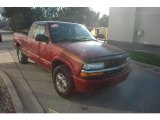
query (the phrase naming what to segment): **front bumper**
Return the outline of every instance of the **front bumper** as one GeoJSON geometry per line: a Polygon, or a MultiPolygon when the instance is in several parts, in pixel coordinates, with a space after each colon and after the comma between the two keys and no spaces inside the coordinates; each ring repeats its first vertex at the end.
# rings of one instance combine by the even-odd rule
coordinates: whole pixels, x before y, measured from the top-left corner
{"type": "Polygon", "coordinates": [[[131,67],[127,67],[129,68],[125,70],[115,74],[109,77],[99,78],[91,80],[89,80],[77,77],[78,76],[73,76],[73,78],[75,86],[76,91],[81,92],[88,92],[93,91],[100,87],[105,85],[109,86],[117,84],[125,80],[128,76],[131,71],[131,67]]]}

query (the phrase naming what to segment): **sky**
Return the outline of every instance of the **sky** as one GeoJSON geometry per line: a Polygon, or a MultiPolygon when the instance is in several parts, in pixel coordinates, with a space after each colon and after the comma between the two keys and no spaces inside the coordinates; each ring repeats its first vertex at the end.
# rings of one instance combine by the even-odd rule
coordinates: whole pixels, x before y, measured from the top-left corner
{"type": "Polygon", "coordinates": [[[109,7],[96,6],[92,6],[94,7],[91,7],[94,11],[99,12],[101,13],[99,14],[105,14],[109,15],[109,7]]]}

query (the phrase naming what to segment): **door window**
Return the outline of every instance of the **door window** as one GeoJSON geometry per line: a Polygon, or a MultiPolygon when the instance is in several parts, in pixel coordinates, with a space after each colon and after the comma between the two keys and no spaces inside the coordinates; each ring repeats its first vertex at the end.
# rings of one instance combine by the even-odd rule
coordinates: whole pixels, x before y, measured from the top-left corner
{"type": "Polygon", "coordinates": [[[35,32],[34,37],[34,38],[39,34],[47,36],[46,35],[45,26],[43,25],[38,25],[38,26],[35,32]]]}

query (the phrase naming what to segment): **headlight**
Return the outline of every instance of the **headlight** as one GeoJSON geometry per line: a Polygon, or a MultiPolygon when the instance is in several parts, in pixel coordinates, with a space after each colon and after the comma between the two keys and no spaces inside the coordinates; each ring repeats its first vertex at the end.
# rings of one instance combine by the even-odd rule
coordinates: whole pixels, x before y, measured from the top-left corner
{"type": "Polygon", "coordinates": [[[126,60],[127,62],[130,61],[130,56],[126,57],[126,60]]]}
{"type": "Polygon", "coordinates": [[[84,70],[90,70],[103,69],[104,67],[104,63],[102,62],[98,63],[95,63],[85,64],[83,67],[84,70]]]}

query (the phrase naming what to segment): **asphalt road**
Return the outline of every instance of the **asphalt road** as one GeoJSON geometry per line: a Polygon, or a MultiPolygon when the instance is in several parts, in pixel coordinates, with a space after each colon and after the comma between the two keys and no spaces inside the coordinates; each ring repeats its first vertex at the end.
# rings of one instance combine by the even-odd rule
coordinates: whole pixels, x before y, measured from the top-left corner
{"type": "MultiPolygon", "coordinates": [[[[57,95],[56,91],[54,90],[53,83],[51,77],[51,73],[50,73],[30,60],[29,64],[23,65],[19,63],[16,55],[16,51],[13,47],[13,42],[12,38],[8,38],[10,39],[4,40],[5,44],[11,55],[17,65],[18,69],[20,69],[21,73],[31,88],[34,94],[40,103],[44,108],[48,112],[55,112],[66,113],[98,113],[120,113],[125,112],[134,113],[132,112],[139,113],[160,113],[160,75],[143,69],[138,66],[131,64],[132,68],[132,71],[127,80],[115,86],[102,88],[93,93],[84,94],[76,93],[71,97],[69,99],[65,99],[57,95]]],[[[10,77],[14,77],[13,73],[9,68],[15,63],[10,63],[5,65],[5,69],[7,70],[10,77]]]]}

